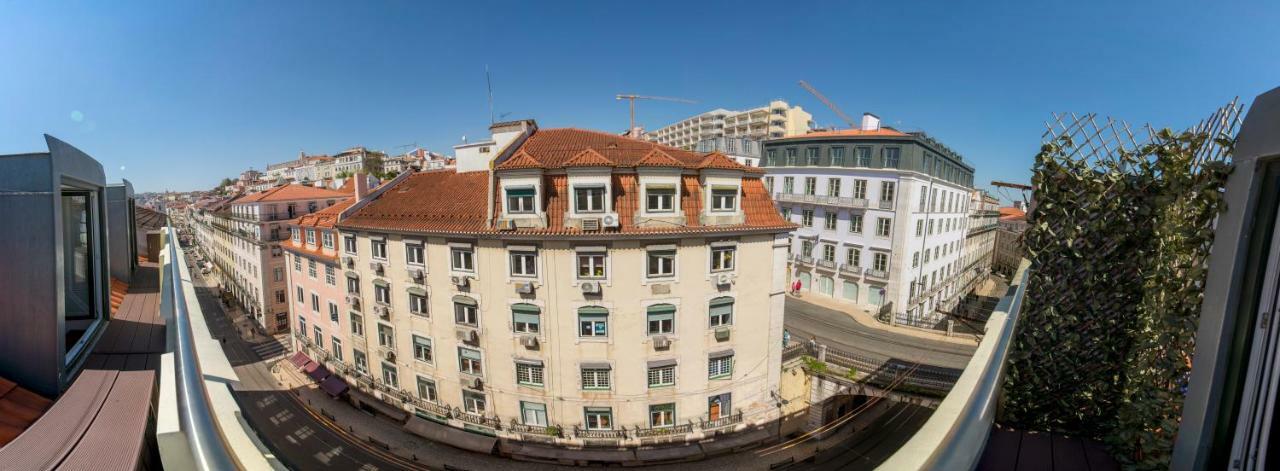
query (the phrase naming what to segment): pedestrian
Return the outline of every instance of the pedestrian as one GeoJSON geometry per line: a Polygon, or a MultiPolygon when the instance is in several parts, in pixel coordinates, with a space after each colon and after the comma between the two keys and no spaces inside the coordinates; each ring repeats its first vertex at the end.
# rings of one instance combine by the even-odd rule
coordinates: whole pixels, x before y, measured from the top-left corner
{"type": "Polygon", "coordinates": [[[789,343],[791,338],[791,334],[788,329],[784,329],[783,336],[783,346],[786,347],[789,343]]]}
{"type": "Polygon", "coordinates": [[[797,278],[792,285],[792,291],[795,296],[799,297],[802,286],[802,282],[797,278]]]}

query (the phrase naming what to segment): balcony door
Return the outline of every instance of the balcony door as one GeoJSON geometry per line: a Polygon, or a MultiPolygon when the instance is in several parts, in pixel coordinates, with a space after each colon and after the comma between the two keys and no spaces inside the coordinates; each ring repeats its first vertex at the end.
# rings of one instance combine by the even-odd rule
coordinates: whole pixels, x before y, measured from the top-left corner
{"type": "Polygon", "coordinates": [[[64,185],[61,192],[61,228],[62,278],[64,350],[66,364],[74,362],[103,318],[104,309],[102,292],[104,284],[102,273],[100,200],[97,192],[64,185]]]}

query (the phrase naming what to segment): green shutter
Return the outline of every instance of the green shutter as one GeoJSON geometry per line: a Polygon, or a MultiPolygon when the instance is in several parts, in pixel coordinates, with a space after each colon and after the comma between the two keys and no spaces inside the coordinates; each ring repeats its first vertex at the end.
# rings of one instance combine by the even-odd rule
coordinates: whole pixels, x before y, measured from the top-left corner
{"type": "Polygon", "coordinates": [[[710,315],[714,316],[726,314],[731,314],[733,309],[733,298],[726,298],[725,297],[713,299],[710,303],[710,315]]]}
{"type": "Polygon", "coordinates": [[[607,316],[609,311],[605,308],[598,306],[587,306],[578,309],[579,315],[588,316],[607,316]]]}
{"type": "Polygon", "coordinates": [[[506,190],[507,197],[523,197],[527,196],[530,197],[535,196],[535,189],[531,188],[510,188],[506,190]]]}

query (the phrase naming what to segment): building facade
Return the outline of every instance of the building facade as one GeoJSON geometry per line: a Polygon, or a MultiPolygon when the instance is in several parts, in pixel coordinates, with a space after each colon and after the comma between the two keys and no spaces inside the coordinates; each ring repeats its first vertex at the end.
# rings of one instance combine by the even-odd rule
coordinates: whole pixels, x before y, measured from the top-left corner
{"type": "Polygon", "coordinates": [[[291,183],[262,192],[248,194],[209,208],[198,210],[192,215],[196,240],[205,250],[223,291],[236,300],[265,332],[274,333],[288,329],[289,296],[285,260],[280,243],[290,236],[289,221],[333,205],[350,196],[349,192],[291,183]]]}
{"type": "Polygon", "coordinates": [[[363,172],[376,175],[383,172],[383,163],[386,158],[386,154],[378,151],[371,151],[363,147],[356,147],[345,150],[334,156],[333,168],[334,174],[352,174],[363,172]]]}
{"type": "Polygon", "coordinates": [[[760,141],[748,138],[734,137],[716,137],[718,138],[706,139],[698,142],[696,148],[697,152],[717,152],[722,153],[739,163],[748,167],[759,167],[762,149],[760,141]]]}
{"type": "Polygon", "coordinates": [[[1015,272],[1022,258],[1026,256],[1022,237],[1028,226],[1024,206],[1020,204],[1011,207],[999,208],[998,228],[996,232],[995,251],[993,263],[993,271],[1010,276],[1015,272]]]}
{"type": "Polygon", "coordinates": [[[990,275],[995,254],[997,221],[999,214],[999,200],[983,191],[974,189],[971,193],[967,227],[964,247],[961,253],[961,271],[958,283],[961,287],[960,292],[962,296],[971,292],[978,284],[990,275]]]}
{"type": "Polygon", "coordinates": [[[734,111],[722,109],[712,110],[680,121],[648,133],[647,137],[654,142],[684,149],[693,149],[703,140],[725,137],[747,138],[758,141],[803,134],[813,128],[812,115],[798,106],[792,106],[781,100],[775,100],[764,106],[744,111],[734,111]]]}
{"type": "Polygon", "coordinates": [[[333,205],[290,221],[290,238],[280,244],[286,254],[287,292],[289,311],[297,323],[293,351],[301,351],[302,338],[309,340],[309,344],[331,354],[336,362],[350,361],[344,354],[348,343],[347,334],[351,329],[351,305],[347,301],[347,280],[339,261],[341,237],[335,226],[342,211],[350,207],[355,199],[365,194],[361,179],[356,179],[358,188],[354,197],[341,200],[333,205]]]}
{"type": "Polygon", "coordinates": [[[791,244],[792,275],[802,283],[802,290],[853,304],[904,323],[923,324],[940,318],[938,311],[954,304],[961,293],[957,282],[967,226],[974,171],[959,155],[922,133],[905,133],[879,126],[878,119],[868,115],[860,129],[821,132],[764,142],[765,182],[781,209],[783,217],[799,225],[791,244]]]}
{"type": "Polygon", "coordinates": [[[693,440],[711,433],[753,427],[777,419],[776,393],[780,372],[784,273],[787,234],[793,227],[779,217],[757,172],[716,153],[694,153],[603,133],[573,129],[538,129],[532,121],[496,124],[491,142],[459,153],[458,169],[406,174],[343,211],[337,223],[344,306],[337,324],[322,314],[320,339],[338,337],[338,344],[315,341],[315,305],[303,284],[304,302],[293,301],[295,323],[312,331],[300,344],[315,356],[323,349],[334,370],[375,391],[403,391],[379,396],[432,421],[511,438],[533,434],[564,445],[581,446],[585,440],[602,440],[618,446],[637,445],[651,435],[693,440]],[[346,326],[345,338],[323,329],[346,326]]]}

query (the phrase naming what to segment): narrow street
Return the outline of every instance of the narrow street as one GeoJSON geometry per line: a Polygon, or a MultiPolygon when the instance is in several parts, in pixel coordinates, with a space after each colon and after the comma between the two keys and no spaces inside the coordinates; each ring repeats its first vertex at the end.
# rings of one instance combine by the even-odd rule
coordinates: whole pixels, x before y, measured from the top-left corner
{"type": "Polygon", "coordinates": [[[959,370],[966,366],[977,347],[977,343],[964,343],[930,339],[908,333],[869,327],[855,320],[847,313],[805,301],[801,298],[788,297],[786,301],[784,325],[792,336],[792,341],[800,341],[814,337],[821,343],[872,358],[886,360],[894,359],[959,370]]]}

